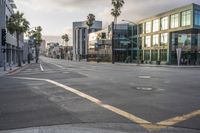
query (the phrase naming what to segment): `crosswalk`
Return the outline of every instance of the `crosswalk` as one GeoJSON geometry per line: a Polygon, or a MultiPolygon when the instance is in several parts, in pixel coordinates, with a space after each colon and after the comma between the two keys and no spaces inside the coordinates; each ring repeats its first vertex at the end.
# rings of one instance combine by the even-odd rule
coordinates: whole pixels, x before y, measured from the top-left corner
{"type": "Polygon", "coordinates": [[[70,72],[66,69],[58,69],[60,68],[56,69],[44,68],[44,70],[43,70],[39,67],[38,66],[36,67],[31,66],[31,67],[20,72],[18,75],[29,75],[44,74],[49,74],[58,73],[62,73],[66,74],[70,72]]]}

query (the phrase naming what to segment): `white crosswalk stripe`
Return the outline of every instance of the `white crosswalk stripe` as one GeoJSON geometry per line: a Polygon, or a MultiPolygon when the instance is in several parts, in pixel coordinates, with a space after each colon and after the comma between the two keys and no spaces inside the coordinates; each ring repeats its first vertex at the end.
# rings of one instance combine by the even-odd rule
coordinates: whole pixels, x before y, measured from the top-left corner
{"type": "Polygon", "coordinates": [[[67,74],[70,72],[66,69],[46,69],[43,71],[42,72],[40,68],[31,68],[33,69],[30,68],[22,71],[21,71],[19,75],[27,75],[42,74],[46,74],[61,73],[67,74]]]}

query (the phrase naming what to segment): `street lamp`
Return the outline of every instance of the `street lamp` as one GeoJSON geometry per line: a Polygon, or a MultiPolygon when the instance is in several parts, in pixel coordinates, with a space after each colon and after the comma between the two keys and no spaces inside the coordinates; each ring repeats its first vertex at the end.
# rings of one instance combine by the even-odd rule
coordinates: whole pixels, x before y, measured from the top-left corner
{"type": "MultiPolygon", "coordinates": [[[[137,63],[139,66],[140,62],[140,54],[139,41],[139,24],[136,23],[129,20],[121,20],[129,23],[130,23],[137,26],[137,63]]],[[[133,43],[131,43],[131,55],[133,59],[133,43]]],[[[132,28],[132,37],[133,35],[133,26],[132,28]]]]}

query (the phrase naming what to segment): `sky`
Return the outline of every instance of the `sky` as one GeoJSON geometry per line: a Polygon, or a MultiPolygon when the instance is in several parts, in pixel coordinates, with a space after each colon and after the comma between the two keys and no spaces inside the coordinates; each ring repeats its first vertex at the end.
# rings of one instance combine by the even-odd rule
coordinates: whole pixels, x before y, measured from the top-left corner
{"type": "MultiPolygon", "coordinates": [[[[54,36],[54,40],[56,35],[59,40],[61,35],[65,33],[69,34],[71,40],[72,40],[72,26],[72,22],[77,21],[82,21],[86,20],[88,13],[92,13],[96,16],[96,20],[100,20],[103,21],[103,28],[110,24],[113,18],[110,13],[112,7],[111,0],[15,0],[15,2],[19,11],[24,13],[26,19],[31,23],[31,27],[38,26],[42,26],[43,30],[43,34],[47,40],[54,36]]],[[[193,3],[200,4],[200,0],[124,0],[125,2],[124,6],[122,9],[122,13],[118,20],[120,21],[123,19],[130,20],[134,22],[144,19],[148,17],[153,16],[162,12],[188,4],[193,3]]],[[[72,41],[69,42],[71,45],[72,41]]],[[[58,41],[61,42],[61,40],[58,41]]]]}

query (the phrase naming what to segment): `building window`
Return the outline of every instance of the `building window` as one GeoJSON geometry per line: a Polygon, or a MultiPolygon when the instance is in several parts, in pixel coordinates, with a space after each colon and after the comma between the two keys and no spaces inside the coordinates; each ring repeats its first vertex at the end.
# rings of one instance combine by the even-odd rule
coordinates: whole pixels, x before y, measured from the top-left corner
{"type": "Polygon", "coordinates": [[[200,26],[200,10],[196,10],[195,13],[195,25],[200,26]]]}
{"type": "Polygon", "coordinates": [[[146,33],[150,33],[151,31],[151,22],[147,22],[146,25],[146,33]]]}
{"type": "Polygon", "coordinates": [[[182,16],[181,19],[182,21],[181,22],[182,26],[186,26],[191,25],[191,10],[187,10],[189,11],[182,12],[182,16]]]}
{"type": "Polygon", "coordinates": [[[162,33],[160,37],[161,37],[161,45],[166,45],[168,42],[168,33],[162,33]]]}
{"type": "Polygon", "coordinates": [[[160,52],[160,57],[161,61],[167,61],[167,49],[161,49],[160,52]]]}
{"type": "Polygon", "coordinates": [[[165,30],[168,29],[168,23],[169,25],[168,20],[170,18],[167,17],[165,17],[161,19],[161,30],[165,30]]]}
{"type": "Polygon", "coordinates": [[[156,50],[152,50],[151,53],[151,60],[153,61],[157,61],[158,59],[158,51],[156,50]]]}
{"type": "Polygon", "coordinates": [[[179,15],[177,14],[173,14],[175,15],[171,15],[171,28],[177,28],[179,24],[179,15]]]}
{"type": "Polygon", "coordinates": [[[159,35],[153,35],[153,46],[158,46],[159,42],[159,35]]]}
{"type": "Polygon", "coordinates": [[[151,47],[151,36],[146,36],[145,41],[145,46],[147,47],[151,47]]]}
{"type": "Polygon", "coordinates": [[[150,59],[150,50],[144,50],[144,59],[145,61],[149,61],[150,59]]]}
{"type": "Polygon", "coordinates": [[[153,21],[153,32],[159,31],[159,19],[157,19],[153,21]]]}

